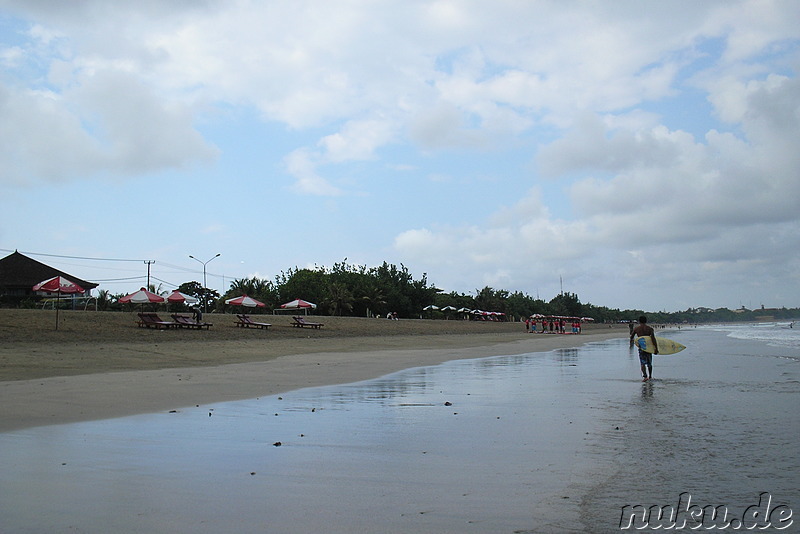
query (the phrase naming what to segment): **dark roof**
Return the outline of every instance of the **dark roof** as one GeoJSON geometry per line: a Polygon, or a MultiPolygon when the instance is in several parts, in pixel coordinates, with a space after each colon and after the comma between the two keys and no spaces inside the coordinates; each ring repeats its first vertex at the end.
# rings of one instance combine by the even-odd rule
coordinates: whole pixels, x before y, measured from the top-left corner
{"type": "Polygon", "coordinates": [[[31,289],[33,285],[57,276],[61,276],[74,282],[87,290],[96,288],[99,284],[86,281],[35,260],[16,251],[5,258],[0,259],[0,288],[24,288],[31,289]]]}

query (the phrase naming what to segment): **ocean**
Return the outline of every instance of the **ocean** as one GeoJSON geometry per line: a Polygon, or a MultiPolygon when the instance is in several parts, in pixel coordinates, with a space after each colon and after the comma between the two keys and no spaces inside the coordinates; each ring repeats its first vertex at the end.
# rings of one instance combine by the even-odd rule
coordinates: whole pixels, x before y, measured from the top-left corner
{"type": "Polygon", "coordinates": [[[681,354],[654,357],[654,381],[641,383],[637,355],[625,338],[548,352],[452,361],[438,366],[417,368],[354,384],[305,389],[246,401],[205,405],[161,413],[0,433],[0,533],[59,532],[459,533],[618,532],[626,530],[757,527],[798,531],[787,514],[800,503],[800,330],[782,322],[765,325],[726,325],[682,328],[658,333],[688,346],[681,354]]]}
{"type": "MultiPolygon", "coordinates": [[[[656,382],[641,384],[639,395],[631,395],[603,413],[609,426],[617,419],[625,432],[606,432],[606,438],[593,446],[616,448],[614,466],[606,478],[590,482],[582,500],[582,521],[592,532],[620,532],[621,506],[672,507],[678,515],[679,502],[720,508],[728,517],[704,523],[663,520],[661,527],[685,525],[685,529],[711,530],[714,525],[734,530],[746,510],[757,511],[759,503],[771,498],[770,510],[784,505],[788,510],[800,504],[800,345],[800,331],[784,323],[706,326],[662,334],[688,346],[687,350],[674,356],[654,357],[656,382]],[[616,516],[617,528],[599,528],[612,524],[616,516]]],[[[772,525],[752,520],[740,526],[742,530],[749,526],[770,531],[786,526],[774,514],[772,525]]],[[[657,527],[660,521],[652,520],[649,525],[639,522],[638,527],[657,527]]],[[[785,532],[798,531],[796,521],[785,532]]]]}

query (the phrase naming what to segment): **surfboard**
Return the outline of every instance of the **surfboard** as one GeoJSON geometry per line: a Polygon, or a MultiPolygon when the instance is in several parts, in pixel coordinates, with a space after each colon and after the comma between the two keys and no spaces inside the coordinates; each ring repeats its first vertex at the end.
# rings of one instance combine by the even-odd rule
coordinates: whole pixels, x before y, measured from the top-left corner
{"type": "MultiPolygon", "coordinates": [[[[659,355],[666,355],[678,353],[686,348],[684,345],[669,339],[656,336],[657,343],[659,351],[659,355]]],[[[642,337],[636,337],[634,341],[635,345],[644,352],[653,353],[654,349],[652,340],[649,335],[642,337]]]]}

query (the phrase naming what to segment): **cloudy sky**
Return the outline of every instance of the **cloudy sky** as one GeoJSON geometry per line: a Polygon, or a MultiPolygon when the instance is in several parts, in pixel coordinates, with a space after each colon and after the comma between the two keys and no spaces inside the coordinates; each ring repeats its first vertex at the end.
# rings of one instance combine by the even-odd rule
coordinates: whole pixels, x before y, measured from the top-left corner
{"type": "Polygon", "coordinates": [[[222,254],[207,265],[209,286],[222,291],[233,278],[256,276],[269,279],[291,267],[401,263],[446,291],[469,293],[486,286],[552,299],[562,287],[585,302],[612,307],[675,311],[695,307],[800,307],[800,1],[722,1],[318,0],[214,1],[0,0],[0,256],[15,249],[121,294],[143,285],[149,259],[154,280],[169,289],[189,280],[203,281],[201,262],[222,254]]]}

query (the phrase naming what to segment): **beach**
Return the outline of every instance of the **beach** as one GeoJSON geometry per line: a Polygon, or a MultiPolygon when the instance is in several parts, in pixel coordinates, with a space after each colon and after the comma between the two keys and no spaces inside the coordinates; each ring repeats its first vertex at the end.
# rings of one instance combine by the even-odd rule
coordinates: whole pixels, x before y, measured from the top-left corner
{"type": "Polygon", "coordinates": [[[0,431],[40,425],[65,423],[159,411],[210,402],[244,399],[307,387],[347,383],[377,377],[406,368],[431,365],[455,359],[548,350],[579,345],[588,341],[626,335],[627,326],[585,325],[582,335],[526,334],[523,323],[480,322],[452,320],[388,320],[346,317],[311,317],[326,325],[318,330],[290,327],[290,315],[255,315],[256,320],[274,325],[268,330],[234,328],[235,314],[207,314],[205,320],[215,325],[208,330],[160,330],[136,328],[136,313],[61,312],[59,330],[55,330],[55,312],[0,309],[0,431]]]}
{"type": "MultiPolygon", "coordinates": [[[[698,506],[725,506],[732,521],[768,491],[772,510],[797,507],[800,416],[795,411],[800,395],[800,337],[779,328],[730,330],[705,328],[660,333],[689,347],[681,354],[655,358],[654,381],[641,383],[637,355],[627,342],[627,329],[594,327],[579,336],[526,334],[522,325],[439,325],[427,320],[398,335],[330,335],[326,345],[337,351],[292,352],[266,357],[264,339],[209,341],[206,348],[228,363],[90,373],[1,381],[4,431],[0,433],[0,445],[6,464],[0,483],[0,532],[271,532],[536,533],[619,532],[626,506],[673,507],[690,494],[698,506]]],[[[181,340],[159,341],[158,353],[166,365],[179,359],[181,340]]],[[[297,347],[316,332],[288,332],[281,332],[297,347]]],[[[666,528],[656,521],[630,529],[666,528]]],[[[68,361],[81,357],[79,351],[61,353],[68,361]]]]}

